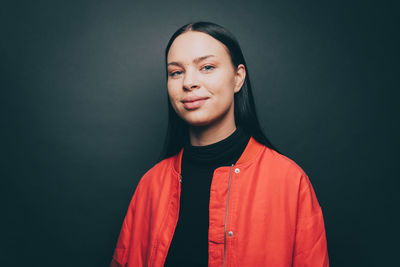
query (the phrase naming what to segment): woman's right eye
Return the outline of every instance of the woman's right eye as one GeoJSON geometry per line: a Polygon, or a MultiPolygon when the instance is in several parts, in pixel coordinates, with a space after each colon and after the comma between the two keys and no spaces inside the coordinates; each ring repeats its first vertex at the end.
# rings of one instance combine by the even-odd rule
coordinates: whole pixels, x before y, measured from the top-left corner
{"type": "Polygon", "coordinates": [[[179,75],[183,72],[181,71],[173,71],[175,72],[171,72],[170,71],[169,76],[174,77],[179,75]]]}

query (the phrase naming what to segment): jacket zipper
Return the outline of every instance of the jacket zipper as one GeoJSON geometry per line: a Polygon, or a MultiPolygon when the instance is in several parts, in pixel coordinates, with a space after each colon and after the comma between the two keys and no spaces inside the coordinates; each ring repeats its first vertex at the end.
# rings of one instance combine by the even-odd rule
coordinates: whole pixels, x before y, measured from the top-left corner
{"type": "Polygon", "coordinates": [[[223,267],[225,267],[226,249],[226,231],[227,219],[229,203],[229,196],[231,180],[232,173],[232,169],[234,165],[232,164],[230,168],[229,180],[228,185],[227,198],[226,211],[225,216],[224,233],[224,250],[223,263],[223,267]]]}

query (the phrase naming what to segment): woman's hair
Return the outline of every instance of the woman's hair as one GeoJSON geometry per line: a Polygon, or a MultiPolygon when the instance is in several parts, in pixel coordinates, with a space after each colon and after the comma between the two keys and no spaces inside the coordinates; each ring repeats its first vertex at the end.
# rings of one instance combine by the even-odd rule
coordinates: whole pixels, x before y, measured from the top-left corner
{"type": "MultiPolygon", "coordinates": [[[[260,143],[265,145],[270,148],[278,151],[267,138],[261,129],[256,112],[251,86],[248,69],[242,52],[238,42],[231,32],[223,27],[214,23],[199,21],[201,22],[190,23],[185,25],[180,28],[173,34],[168,43],[165,52],[165,62],[167,67],[167,59],[168,53],[173,42],[178,36],[186,32],[191,31],[203,32],[211,36],[225,45],[228,49],[233,66],[237,68],[239,64],[243,64],[246,71],[245,81],[240,91],[234,94],[234,114],[236,126],[252,137],[260,143]]],[[[174,155],[180,151],[189,138],[188,126],[186,122],[180,118],[172,107],[169,97],[167,97],[168,101],[168,123],[164,146],[160,159],[161,160],[174,155]]],[[[167,78],[168,80],[168,71],[167,78]]]]}

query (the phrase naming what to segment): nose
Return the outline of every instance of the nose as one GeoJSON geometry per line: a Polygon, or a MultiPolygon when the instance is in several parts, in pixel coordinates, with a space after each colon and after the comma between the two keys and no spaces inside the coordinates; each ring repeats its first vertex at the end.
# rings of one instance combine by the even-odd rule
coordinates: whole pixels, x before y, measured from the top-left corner
{"type": "Polygon", "coordinates": [[[197,76],[195,72],[195,70],[190,70],[188,69],[185,73],[184,79],[183,82],[183,89],[186,90],[191,90],[196,89],[200,87],[198,81],[197,76]]]}

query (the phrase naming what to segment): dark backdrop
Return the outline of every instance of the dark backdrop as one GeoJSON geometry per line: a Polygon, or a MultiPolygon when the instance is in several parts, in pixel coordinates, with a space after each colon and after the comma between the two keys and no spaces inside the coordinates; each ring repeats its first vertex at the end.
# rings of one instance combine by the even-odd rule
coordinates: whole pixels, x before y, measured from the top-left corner
{"type": "Polygon", "coordinates": [[[223,1],[75,1],[3,1],[0,8],[1,42],[1,174],[1,266],[107,266],[111,259],[125,212],[139,179],[157,160],[163,141],[167,118],[166,89],[163,52],[169,38],[178,27],[190,21],[201,20],[213,21],[230,29],[240,41],[248,64],[261,123],[271,141],[286,155],[299,164],[310,177],[324,214],[331,266],[390,266],[397,259],[399,231],[397,192],[399,135],[398,103],[398,8],[388,2],[322,1],[230,1],[223,1]]]}

